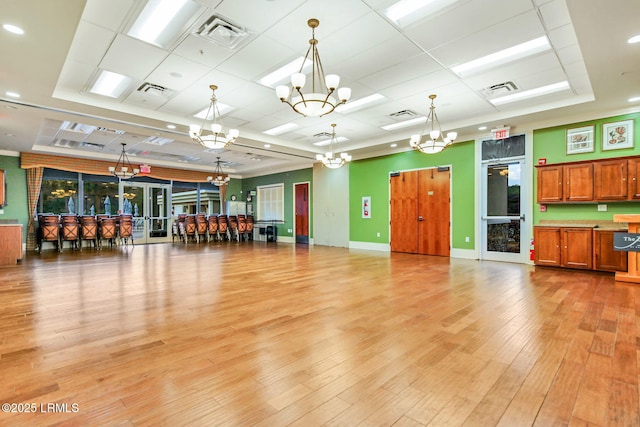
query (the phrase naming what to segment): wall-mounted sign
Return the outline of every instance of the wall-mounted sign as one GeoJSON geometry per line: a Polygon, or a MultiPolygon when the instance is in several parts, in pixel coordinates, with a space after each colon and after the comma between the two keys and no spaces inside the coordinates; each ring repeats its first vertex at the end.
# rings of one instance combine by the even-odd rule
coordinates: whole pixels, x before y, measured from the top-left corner
{"type": "Polygon", "coordinates": [[[510,127],[504,127],[502,128],[492,129],[491,131],[494,140],[507,139],[510,135],[510,127]]]}
{"type": "Polygon", "coordinates": [[[614,251],[633,252],[640,252],[640,233],[630,233],[614,232],[614,239],[613,246],[614,251]]]}
{"type": "Polygon", "coordinates": [[[140,164],[139,167],[140,173],[146,174],[151,173],[151,166],[147,164],[140,164]]]}
{"type": "Polygon", "coordinates": [[[371,197],[369,196],[364,196],[366,197],[362,197],[362,218],[371,218],[371,197]]]}

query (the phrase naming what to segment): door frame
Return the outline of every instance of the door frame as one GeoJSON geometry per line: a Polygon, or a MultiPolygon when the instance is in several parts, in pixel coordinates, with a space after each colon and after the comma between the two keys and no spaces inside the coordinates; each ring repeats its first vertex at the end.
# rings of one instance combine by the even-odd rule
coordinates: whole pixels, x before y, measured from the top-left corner
{"type": "Polygon", "coordinates": [[[312,244],[312,240],[310,230],[312,218],[311,205],[311,181],[302,181],[300,182],[294,182],[292,185],[292,198],[293,226],[292,230],[293,238],[293,242],[297,244],[297,238],[296,231],[297,227],[296,220],[297,222],[296,207],[296,189],[298,185],[307,185],[307,228],[307,237],[308,239],[307,244],[312,244]]]}
{"type": "Polygon", "coordinates": [[[441,165],[437,165],[418,168],[396,170],[388,172],[388,200],[387,204],[388,208],[388,232],[389,240],[387,243],[389,248],[389,252],[391,252],[391,241],[392,237],[391,222],[392,215],[391,208],[391,199],[392,195],[391,190],[391,183],[392,175],[399,173],[435,169],[443,167],[449,169],[449,248],[449,253],[448,257],[451,258],[454,251],[453,246],[453,204],[452,200],[453,194],[453,164],[443,164],[441,165]]]}
{"type": "MultiPolygon", "coordinates": [[[[134,242],[140,244],[160,243],[171,242],[172,236],[172,220],[171,211],[172,185],[169,183],[154,183],[124,180],[121,180],[118,187],[119,196],[118,209],[121,213],[123,209],[123,202],[124,186],[143,189],[143,211],[137,219],[143,219],[142,238],[138,237],[134,242]],[[164,201],[166,213],[166,236],[158,237],[151,237],[149,232],[150,230],[150,222],[156,218],[151,215],[150,205],[151,189],[158,188],[166,190],[167,197],[164,201]]],[[[134,230],[136,225],[134,221],[134,230]]]]}

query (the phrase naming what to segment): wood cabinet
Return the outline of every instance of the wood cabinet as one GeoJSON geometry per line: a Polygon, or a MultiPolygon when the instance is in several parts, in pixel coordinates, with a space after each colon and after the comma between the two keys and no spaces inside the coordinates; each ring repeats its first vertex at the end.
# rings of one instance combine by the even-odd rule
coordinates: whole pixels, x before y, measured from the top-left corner
{"type": "Polygon", "coordinates": [[[627,199],[628,190],[627,177],[627,159],[613,159],[594,162],[594,198],[599,201],[622,201],[627,199]]]}
{"type": "Polygon", "coordinates": [[[606,271],[627,271],[627,252],[613,251],[613,236],[615,231],[627,231],[584,227],[534,226],[535,254],[535,265],[606,271]]]}
{"type": "Polygon", "coordinates": [[[604,230],[594,229],[594,270],[611,271],[627,271],[628,261],[628,252],[614,251],[613,246],[614,232],[618,231],[625,232],[627,230],[604,230]]]}
{"type": "Polygon", "coordinates": [[[0,224],[0,265],[6,265],[15,264],[23,258],[22,243],[22,224],[0,224]]]}
{"type": "Polygon", "coordinates": [[[563,173],[564,177],[563,196],[563,200],[567,202],[588,202],[594,200],[594,194],[593,190],[594,186],[594,182],[593,163],[581,163],[575,164],[565,165],[563,173]]]}
{"type": "Polygon", "coordinates": [[[627,173],[628,195],[628,200],[640,200],[640,157],[636,157],[628,159],[627,164],[627,173]]]}
{"type": "Polygon", "coordinates": [[[592,228],[586,227],[554,227],[538,226],[534,228],[535,254],[535,264],[539,265],[583,269],[593,269],[593,241],[592,228]]]}
{"type": "Polygon", "coordinates": [[[564,203],[586,203],[640,201],[640,156],[626,157],[544,165],[537,165],[537,202],[541,204],[564,203]]]}
{"type": "Polygon", "coordinates": [[[563,166],[546,166],[538,168],[537,195],[538,203],[546,203],[563,202],[563,166]]]}

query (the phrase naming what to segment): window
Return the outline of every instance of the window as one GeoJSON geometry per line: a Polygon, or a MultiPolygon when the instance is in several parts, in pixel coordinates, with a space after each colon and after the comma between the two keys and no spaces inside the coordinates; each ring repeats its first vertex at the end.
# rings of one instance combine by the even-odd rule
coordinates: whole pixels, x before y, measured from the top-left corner
{"type": "Polygon", "coordinates": [[[273,184],[275,185],[259,186],[257,188],[257,199],[258,203],[257,210],[257,216],[260,221],[284,221],[284,184],[273,184]]]}

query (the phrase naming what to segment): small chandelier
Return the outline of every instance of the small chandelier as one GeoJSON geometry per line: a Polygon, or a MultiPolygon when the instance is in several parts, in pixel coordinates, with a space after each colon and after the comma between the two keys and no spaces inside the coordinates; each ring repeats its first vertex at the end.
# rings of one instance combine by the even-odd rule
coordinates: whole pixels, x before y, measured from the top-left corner
{"type": "Polygon", "coordinates": [[[214,176],[208,176],[207,179],[208,182],[220,187],[220,186],[224,186],[228,184],[230,180],[230,177],[222,171],[220,157],[217,158],[216,166],[214,170],[214,176]]]}
{"type": "Polygon", "coordinates": [[[341,152],[339,156],[334,156],[334,143],[337,143],[337,140],[335,130],[336,124],[330,124],[333,128],[330,143],[330,151],[324,155],[320,154],[316,155],[316,159],[322,162],[325,167],[332,169],[336,169],[341,167],[346,163],[351,161],[352,157],[345,152],[341,152]]]}
{"type": "Polygon", "coordinates": [[[127,179],[132,178],[139,173],[139,168],[133,168],[126,154],[125,148],[126,144],[121,142],[122,147],[122,151],[116,165],[108,168],[110,174],[120,179],[127,179]]]}
{"type": "Polygon", "coordinates": [[[424,130],[421,135],[412,135],[410,139],[410,146],[423,153],[430,154],[438,153],[442,151],[451,144],[457,137],[457,132],[448,132],[445,138],[443,134],[435,111],[434,100],[437,96],[433,94],[429,96],[431,104],[424,130]],[[422,137],[428,130],[428,137],[422,142],[422,137]],[[430,130],[428,129],[430,124],[430,130]]]}
{"type": "Polygon", "coordinates": [[[281,101],[288,104],[298,113],[304,116],[322,116],[332,112],[338,105],[346,103],[351,95],[351,88],[343,87],[337,89],[338,101],[333,95],[339,85],[340,77],[334,74],[325,75],[317,49],[318,41],[315,37],[315,28],[319,26],[319,19],[311,18],[307,23],[312,30],[312,37],[309,41],[310,45],[298,73],[291,74],[291,88],[285,85],[276,86],[276,94],[281,101]],[[309,58],[312,62],[311,81],[311,93],[303,94],[301,89],[305,86],[306,76],[302,72],[305,64],[309,58]]]}
{"type": "Polygon", "coordinates": [[[210,149],[224,149],[238,138],[240,132],[236,129],[229,129],[228,134],[222,133],[222,122],[220,118],[220,113],[217,104],[217,99],[215,95],[215,91],[219,87],[216,85],[210,85],[210,89],[212,90],[212,94],[209,107],[203,119],[202,125],[190,125],[189,135],[194,141],[199,143],[203,146],[210,149]],[[203,135],[202,132],[206,122],[210,117],[212,118],[211,129],[213,133],[203,135]]]}

